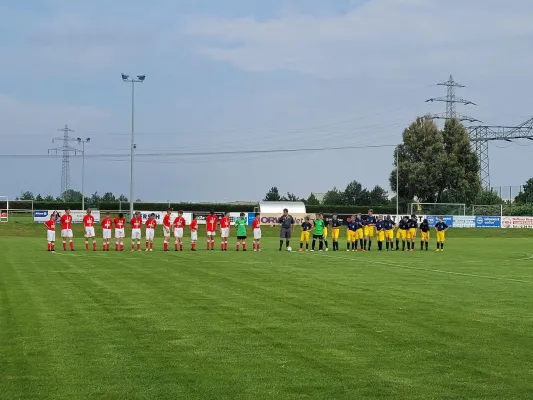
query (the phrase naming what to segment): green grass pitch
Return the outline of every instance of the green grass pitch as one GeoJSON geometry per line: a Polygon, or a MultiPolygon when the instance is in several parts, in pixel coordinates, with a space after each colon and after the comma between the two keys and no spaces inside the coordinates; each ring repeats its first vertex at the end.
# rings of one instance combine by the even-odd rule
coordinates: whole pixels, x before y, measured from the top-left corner
{"type": "Polygon", "coordinates": [[[76,238],[77,252],[47,253],[42,225],[9,223],[0,225],[0,398],[8,400],[27,399],[356,399],[370,398],[427,399],[532,399],[533,391],[533,233],[528,230],[450,230],[444,253],[436,253],[434,241],[429,252],[407,253],[289,253],[277,251],[277,240],[271,231],[263,241],[264,252],[206,252],[203,237],[198,252],[163,253],[159,229],[155,253],[84,252],[80,231],[76,238]]]}

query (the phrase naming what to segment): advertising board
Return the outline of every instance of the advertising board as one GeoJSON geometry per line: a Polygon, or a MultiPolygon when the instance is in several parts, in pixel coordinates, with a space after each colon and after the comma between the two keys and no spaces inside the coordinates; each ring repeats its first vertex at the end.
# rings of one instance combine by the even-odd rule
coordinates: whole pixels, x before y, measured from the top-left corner
{"type": "MultiPolygon", "coordinates": [[[[50,219],[50,217],[54,211],[59,211],[60,215],[64,214],[64,210],[35,210],[33,216],[34,222],[43,223],[50,219]]],[[[86,211],[80,210],[71,210],[72,220],[73,223],[80,223],[83,221],[83,217],[86,215],[86,211]]],[[[92,215],[95,219],[95,223],[100,223],[100,211],[96,210],[92,210],[92,215]]]]}
{"type": "Polygon", "coordinates": [[[475,228],[476,226],[476,217],[474,216],[453,216],[453,227],[456,228],[475,228]]]}
{"type": "Polygon", "coordinates": [[[501,226],[501,217],[497,216],[476,216],[475,219],[475,227],[478,228],[500,228],[501,226]]]}
{"type": "MultiPolygon", "coordinates": [[[[438,216],[427,216],[428,223],[430,227],[434,227],[438,221],[438,216]]],[[[443,222],[445,222],[449,227],[453,227],[453,216],[442,216],[443,218],[443,222]]]]}
{"type": "Polygon", "coordinates": [[[511,216],[507,217],[502,217],[501,222],[501,227],[504,228],[533,228],[533,217],[527,216],[511,216]]]}

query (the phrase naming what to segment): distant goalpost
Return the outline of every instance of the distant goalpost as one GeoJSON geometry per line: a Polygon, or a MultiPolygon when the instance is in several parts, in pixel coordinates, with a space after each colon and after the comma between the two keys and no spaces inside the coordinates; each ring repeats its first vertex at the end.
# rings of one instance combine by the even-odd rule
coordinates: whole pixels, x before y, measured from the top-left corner
{"type": "Polygon", "coordinates": [[[9,218],[9,200],[8,196],[0,196],[0,222],[8,222],[9,218]]]}
{"type": "Polygon", "coordinates": [[[429,215],[466,215],[466,204],[462,203],[410,203],[410,214],[429,215]]]}

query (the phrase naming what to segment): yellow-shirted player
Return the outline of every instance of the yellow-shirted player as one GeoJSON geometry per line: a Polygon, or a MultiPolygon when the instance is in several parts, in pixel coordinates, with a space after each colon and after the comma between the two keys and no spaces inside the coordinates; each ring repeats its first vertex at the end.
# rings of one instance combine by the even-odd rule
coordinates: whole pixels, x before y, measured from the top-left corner
{"type": "Polygon", "coordinates": [[[366,251],[364,249],[364,223],[362,219],[361,214],[357,214],[355,219],[356,229],[356,238],[355,249],[357,252],[357,241],[359,242],[362,251],[366,251]]]}
{"type": "Polygon", "coordinates": [[[428,251],[428,247],[430,236],[429,229],[430,231],[429,225],[427,219],[424,219],[420,225],[421,236],[421,240],[420,245],[421,245],[420,250],[424,250],[424,244],[425,246],[425,250],[428,251]]]}
{"type": "Polygon", "coordinates": [[[333,244],[333,251],[337,251],[339,250],[338,245],[338,241],[340,232],[340,228],[342,224],[339,220],[337,215],[335,213],[332,217],[331,224],[331,233],[333,244]]]}
{"type": "Polygon", "coordinates": [[[300,240],[300,250],[298,251],[302,252],[304,243],[306,247],[306,251],[309,251],[309,246],[310,232],[312,228],[312,224],[310,222],[310,217],[306,216],[303,223],[301,224],[302,230],[300,240]]]}
{"type": "Polygon", "coordinates": [[[383,223],[386,245],[386,249],[388,252],[390,248],[391,252],[394,248],[393,244],[394,236],[394,229],[396,225],[392,220],[390,215],[387,215],[383,223]]]}

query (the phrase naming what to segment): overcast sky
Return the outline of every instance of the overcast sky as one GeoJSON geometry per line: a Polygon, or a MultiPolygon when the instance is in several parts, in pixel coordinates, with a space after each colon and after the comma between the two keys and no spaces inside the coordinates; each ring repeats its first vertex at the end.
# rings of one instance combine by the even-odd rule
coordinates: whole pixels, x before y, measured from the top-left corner
{"type": "MultiPolygon", "coordinates": [[[[136,197],[146,201],[220,201],[260,199],[272,185],[301,196],[344,186],[354,178],[366,186],[387,186],[392,164],[393,148],[297,153],[249,154],[245,151],[289,148],[397,144],[405,127],[420,114],[444,112],[445,104],[425,103],[426,99],[445,95],[445,88],[434,85],[451,75],[468,88],[458,90],[458,95],[479,104],[457,109],[490,125],[517,125],[532,116],[533,8],[532,0],[261,0],[72,1],[4,0],[0,5],[0,154],[46,154],[48,149],[61,144],[51,142],[65,124],[76,131],[72,136],[92,138],[86,152],[86,194],[111,191],[129,196],[129,145],[131,126],[131,88],[120,80],[120,73],[147,74],[146,82],[136,87],[136,145],[139,153],[166,153],[231,151],[228,155],[139,157],[135,165],[136,197]],[[88,158],[103,154],[117,157],[88,158]]],[[[59,195],[61,176],[61,159],[0,157],[0,195],[17,196],[22,190],[59,195]]],[[[532,147],[521,143],[496,143],[489,146],[492,185],[519,185],[532,176],[532,147]]],[[[71,160],[72,188],[81,190],[81,160],[71,160]]]]}

